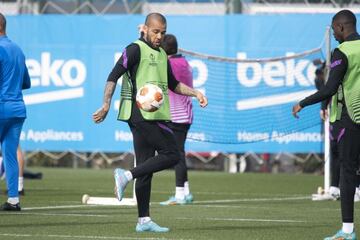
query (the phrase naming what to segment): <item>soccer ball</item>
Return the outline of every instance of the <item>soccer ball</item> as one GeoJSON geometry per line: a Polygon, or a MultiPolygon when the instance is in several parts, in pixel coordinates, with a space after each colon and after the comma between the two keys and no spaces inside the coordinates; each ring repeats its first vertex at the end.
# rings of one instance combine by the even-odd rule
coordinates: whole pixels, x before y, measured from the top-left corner
{"type": "Polygon", "coordinates": [[[163,92],[160,87],[157,86],[153,84],[148,83],[143,86],[139,89],[138,90],[136,96],[136,102],[138,107],[143,110],[147,112],[153,112],[159,109],[163,103],[164,99],[163,96],[163,92]]]}

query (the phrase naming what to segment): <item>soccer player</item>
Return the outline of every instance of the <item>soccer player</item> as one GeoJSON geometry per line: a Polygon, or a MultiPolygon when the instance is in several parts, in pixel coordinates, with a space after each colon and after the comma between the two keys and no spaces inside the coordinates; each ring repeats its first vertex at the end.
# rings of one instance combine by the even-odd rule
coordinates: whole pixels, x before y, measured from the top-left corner
{"type": "Polygon", "coordinates": [[[304,99],[294,106],[292,111],[294,116],[298,117],[297,113],[303,108],[329,98],[334,95],[332,109],[329,117],[336,119],[341,129],[339,133],[338,140],[340,163],[340,182],[342,222],[342,228],[335,235],[325,238],[325,240],[352,240],[357,238],[354,229],[354,196],[357,183],[357,170],[359,165],[360,145],[360,83],[359,79],[360,75],[360,37],[356,30],[356,16],[349,10],[341,10],[333,16],[332,23],[333,35],[340,44],[334,51],[332,57],[329,78],[325,86],[314,94],[304,99]]]}
{"type": "Polygon", "coordinates": [[[18,184],[19,170],[16,152],[19,144],[20,134],[26,115],[26,108],[23,100],[22,89],[28,89],[31,85],[30,78],[25,63],[25,57],[21,49],[6,36],[6,19],[0,12],[0,84],[0,138],[1,148],[6,174],[6,180],[8,192],[8,199],[0,208],[1,210],[8,211],[20,211],[21,209],[19,199],[18,184]]]}
{"type": "MultiPolygon", "coordinates": [[[[167,205],[188,204],[193,201],[193,197],[189,190],[189,186],[185,154],[185,143],[188,131],[193,120],[192,101],[190,97],[177,94],[169,90],[171,120],[170,127],[174,133],[175,138],[181,157],[178,163],[175,167],[175,175],[176,181],[175,196],[170,197],[168,200],[160,203],[162,205],[167,205]]],[[[193,84],[192,71],[191,67],[185,58],[180,54],[178,54],[178,45],[176,37],[170,34],[166,34],[162,43],[161,46],[168,55],[169,62],[175,78],[180,82],[192,88],[193,84]]]]}
{"type": "Polygon", "coordinates": [[[123,75],[123,79],[118,120],[127,121],[133,136],[133,140],[136,159],[136,167],[128,171],[119,168],[114,170],[115,186],[115,193],[120,202],[123,197],[125,188],[130,180],[137,179],[135,186],[138,210],[138,222],[136,226],[136,232],[168,232],[169,228],[161,227],[151,220],[149,208],[151,188],[151,182],[153,173],[172,167],[177,164],[181,157],[177,147],[173,132],[167,125],[170,120],[170,113],[168,92],[168,88],[179,94],[196,97],[202,107],[207,106],[207,98],[200,92],[195,90],[176,80],[172,72],[165,52],[160,46],[166,32],[167,25],[165,17],[158,13],[150,13],[145,20],[144,36],[126,47],[121,57],[109,75],[107,80],[102,107],[93,114],[93,119],[95,123],[99,123],[104,120],[110,108],[111,99],[115,89],[117,80],[123,75]],[[156,112],[146,112],[138,108],[136,101],[137,86],[141,86],[150,82],[159,86],[163,91],[164,103],[156,112]]]}

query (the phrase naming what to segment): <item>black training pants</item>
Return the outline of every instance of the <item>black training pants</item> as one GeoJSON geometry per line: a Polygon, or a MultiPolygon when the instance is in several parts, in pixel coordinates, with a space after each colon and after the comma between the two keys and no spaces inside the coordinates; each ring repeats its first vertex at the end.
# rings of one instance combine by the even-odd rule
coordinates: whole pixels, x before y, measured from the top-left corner
{"type": "Polygon", "coordinates": [[[358,184],[358,180],[357,171],[359,166],[360,144],[360,130],[354,129],[345,128],[343,135],[339,142],[340,174],[340,185],[341,199],[342,221],[346,223],[353,223],[354,213],[354,197],[356,185],[358,184]]]}
{"type": "Polygon", "coordinates": [[[180,158],[178,163],[175,167],[176,185],[176,187],[184,187],[184,183],[189,180],[188,179],[187,168],[186,164],[185,151],[185,143],[187,136],[188,131],[190,127],[190,124],[171,123],[170,122],[169,127],[173,130],[177,146],[180,153],[180,158]]]}
{"type": "Polygon", "coordinates": [[[130,171],[136,180],[135,187],[139,217],[143,217],[150,216],[149,208],[151,189],[151,182],[153,173],[172,167],[179,162],[180,156],[172,130],[167,126],[166,122],[146,121],[129,123],[130,128],[133,136],[133,140],[136,160],[136,167],[131,170],[130,171]],[[155,157],[155,150],[157,154],[155,157]]]}
{"type": "Polygon", "coordinates": [[[340,164],[338,144],[342,136],[341,134],[342,134],[341,128],[337,122],[330,124],[330,167],[331,179],[330,184],[335,187],[339,187],[340,179],[340,164]]]}

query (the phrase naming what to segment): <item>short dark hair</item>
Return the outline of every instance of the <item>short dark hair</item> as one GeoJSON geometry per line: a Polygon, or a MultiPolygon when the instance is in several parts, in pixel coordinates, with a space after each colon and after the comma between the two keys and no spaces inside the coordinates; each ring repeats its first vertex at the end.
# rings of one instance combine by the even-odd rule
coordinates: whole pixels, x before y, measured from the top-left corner
{"type": "Polygon", "coordinates": [[[165,51],[168,55],[172,55],[177,53],[178,51],[178,45],[177,40],[175,36],[171,34],[166,34],[164,37],[163,42],[162,40],[161,46],[165,51]]]}
{"type": "Polygon", "coordinates": [[[356,27],[357,20],[355,15],[352,11],[345,9],[347,10],[342,10],[335,14],[333,18],[332,19],[333,22],[336,21],[342,22],[344,24],[350,24],[354,27],[356,27]]]}
{"type": "Polygon", "coordinates": [[[1,32],[5,33],[6,31],[6,20],[5,16],[1,13],[0,14],[0,32],[1,32]]]}
{"type": "Polygon", "coordinates": [[[148,25],[150,20],[152,19],[156,19],[160,21],[164,24],[166,24],[166,19],[162,14],[154,12],[155,13],[151,13],[147,15],[145,21],[145,25],[149,26],[148,25]]]}

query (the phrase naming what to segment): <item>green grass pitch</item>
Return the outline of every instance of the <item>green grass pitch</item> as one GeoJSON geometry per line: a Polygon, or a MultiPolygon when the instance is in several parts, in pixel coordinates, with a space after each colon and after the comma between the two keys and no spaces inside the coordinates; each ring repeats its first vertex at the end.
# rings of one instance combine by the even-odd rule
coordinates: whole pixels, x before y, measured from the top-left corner
{"type": "MultiPolygon", "coordinates": [[[[105,170],[42,168],[28,170],[43,172],[44,176],[43,180],[25,180],[26,195],[21,199],[22,211],[18,213],[0,212],[0,240],[15,239],[33,240],[51,239],[100,239],[107,240],[138,239],[163,240],[218,239],[222,240],[233,239],[271,240],[290,239],[322,239],[327,235],[335,233],[341,225],[340,216],[340,203],[334,201],[316,202],[310,201],[310,196],[323,181],[322,176],[306,175],[266,174],[231,174],[219,172],[205,172],[189,171],[189,177],[191,190],[196,200],[192,205],[180,206],[160,206],[159,202],[167,199],[174,190],[174,171],[165,171],[154,175],[152,191],[151,216],[158,224],[168,227],[172,230],[166,234],[142,233],[135,233],[135,226],[137,219],[137,207],[113,206],[91,206],[81,204],[81,196],[86,193],[92,196],[105,197],[113,197],[113,178],[111,170],[105,170]]],[[[4,193],[5,183],[1,180],[0,185],[2,202],[6,200],[4,193]]],[[[359,223],[359,217],[356,213],[359,205],[355,204],[355,223],[359,223]]],[[[127,197],[132,193],[132,185],[127,188],[127,197]]]]}

